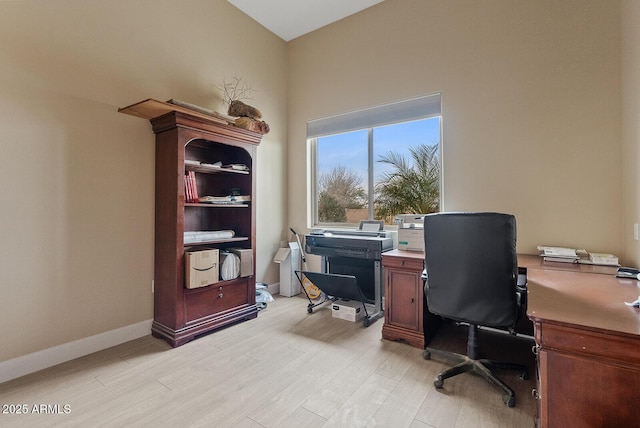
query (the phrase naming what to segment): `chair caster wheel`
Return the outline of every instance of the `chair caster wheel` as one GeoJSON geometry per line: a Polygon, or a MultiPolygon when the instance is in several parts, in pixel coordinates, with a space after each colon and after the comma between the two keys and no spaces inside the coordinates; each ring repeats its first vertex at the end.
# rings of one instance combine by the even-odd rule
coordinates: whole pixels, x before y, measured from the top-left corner
{"type": "Polygon", "coordinates": [[[503,398],[503,402],[510,408],[516,407],[515,406],[515,396],[508,395],[504,395],[503,398]]]}
{"type": "Polygon", "coordinates": [[[423,359],[428,360],[430,360],[431,353],[427,350],[424,350],[422,354],[423,358],[423,359]]]}
{"type": "Polygon", "coordinates": [[[443,388],[444,384],[444,380],[439,377],[438,377],[434,379],[434,384],[435,388],[439,389],[443,388]]]}
{"type": "Polygon", "coordinates": [[[371,321],[369,317],[366,317],[363,322],[364,326],[365,327],[369,327],[371,325],[371,321]]]}
{"type": "Polygon", "coordinates": [[[307,311],[309,314],[313,313],[313,307],[309,307],[308,306],[307,311]]]}

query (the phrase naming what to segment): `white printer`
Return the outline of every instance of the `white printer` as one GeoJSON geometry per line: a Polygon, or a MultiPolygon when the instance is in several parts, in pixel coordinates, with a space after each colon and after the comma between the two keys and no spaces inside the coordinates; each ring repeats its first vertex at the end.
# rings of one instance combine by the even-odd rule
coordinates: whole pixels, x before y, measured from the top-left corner
{"type": "Polygon", "coordinates": [[[412,251],[424,251],[424,218],[425,214],[401,214],[394,217],[394,222],[398,227],[398,249],[412,251]]]}

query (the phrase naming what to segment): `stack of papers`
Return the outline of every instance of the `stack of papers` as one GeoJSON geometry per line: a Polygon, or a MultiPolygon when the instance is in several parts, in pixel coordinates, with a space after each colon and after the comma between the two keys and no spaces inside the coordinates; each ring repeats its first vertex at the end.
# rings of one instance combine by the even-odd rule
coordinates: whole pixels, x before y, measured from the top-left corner
{"type": "Polygon", "coordinates": [[[219,230],[217,231],[198,231],[184,232],[184,243],[186,244],[225,239],[233,238],[235,234],[233,230],[219,230]]]}
{"type": "Polygon", "coordinates": [[[589,264],[615,266],[619,266],[619,262],[618,257],[612,254],[604,253],[590,253],[583,249],[579,249],[563,247],[545,246],[538,246],[539,255],[546,261],[551,262],[577,263],[584,264],[589,264]]]}
{"type": "Polygon", "coordinates": [[[199,198],[198,200],[200,203],[221,204],[235,204],[248,203],[251,199],[251,195],[231,195],[227,196],[204,196],[199,198]]]}
{"type": "Polygon", "coordinates": [[[556,262],[577,263],[580,258],[578,254],[576,249],[561,247],[539,246],[538,249],[540,256],[542,256],[545,261],[556,262]]]}

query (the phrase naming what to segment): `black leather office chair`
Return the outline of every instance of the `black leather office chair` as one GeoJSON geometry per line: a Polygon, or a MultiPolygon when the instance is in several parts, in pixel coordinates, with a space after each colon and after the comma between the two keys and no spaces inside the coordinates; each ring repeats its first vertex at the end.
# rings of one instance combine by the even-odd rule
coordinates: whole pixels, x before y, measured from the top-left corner
{"type": "Polygon", "coordinates": [[[455,360],[458,364],[438,374],[434,381],[435,388],[442,388],[445,379],[467,371],[475,372],[504,392],[503,400],[508,407],[515,407],[515,393],[510,387],[494,376],[490,369],[515,369],[520,371],[520,378],[527,379],[527,366],[479,359],[478,325],[510,330],[513,334],[520,312],[517,290],[516,220],[514,216],[500,213],[437,213],[425,216],[424,222],[426,274],[425,292],[429,311],[448,319],[469,324],[467,355],[434,349],[427,347],[422,355],[427,360],[433,355],[447,357],[455,360]]]}

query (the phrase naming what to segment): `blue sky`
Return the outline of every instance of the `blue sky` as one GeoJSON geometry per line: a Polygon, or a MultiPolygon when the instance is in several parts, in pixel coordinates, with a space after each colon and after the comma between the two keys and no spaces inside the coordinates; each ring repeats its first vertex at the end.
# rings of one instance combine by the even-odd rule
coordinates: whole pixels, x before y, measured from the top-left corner
{"type": "MultiPolygon", "coordinates": [[[[374,129],[374,166],[376,183],[381,173],[389,167],[378,162],[379,157],[391,151],[405,154],[408,159],[408,148],[422,144],[438,144],[440,140],[440,117],[381,127],[374,129]]],[[[318,138],[318,175],[328,172],[335,166],[344,166],[357,172],[363,180],[363,188],[367,189],[367,131],[365,130],[318,138]]]]}

